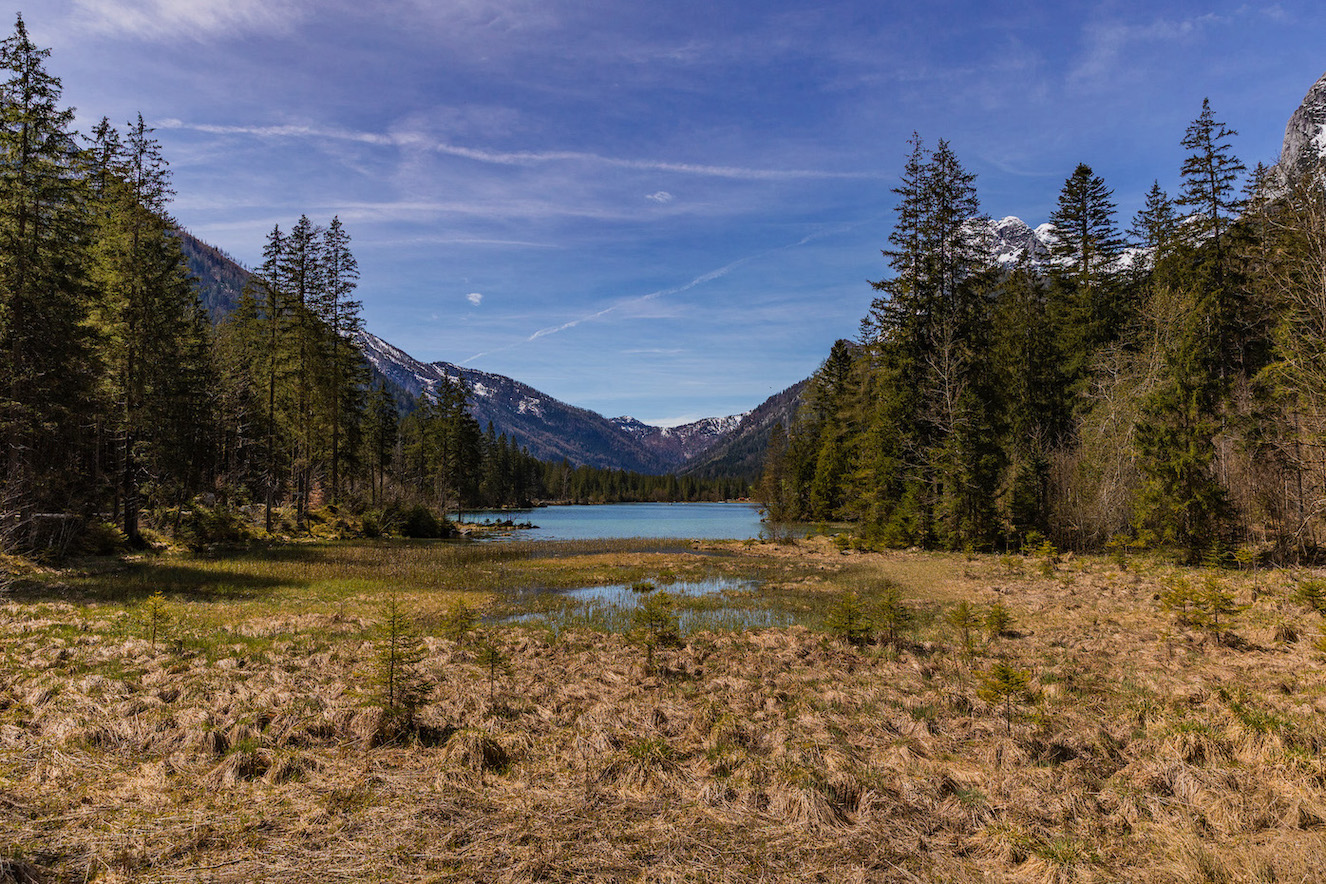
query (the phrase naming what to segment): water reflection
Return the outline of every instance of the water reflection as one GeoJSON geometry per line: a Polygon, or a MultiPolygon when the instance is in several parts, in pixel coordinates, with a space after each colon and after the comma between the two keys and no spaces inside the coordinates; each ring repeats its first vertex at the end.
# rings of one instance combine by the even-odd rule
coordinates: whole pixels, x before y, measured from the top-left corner
{"type": "Polygon", "coordinates": [[[525,590],[511,598],[519,613],[501,618],[500,622],[545,625],[556,633],[568,628],[583,627],[623,633],[635,625],[636,614],[644,600],[651,596],[663,596],[665,606],[675,614],[678,633],[682,636],[701,631],[734,631],[791,625],[793,618],[789,613],[767,606],[760,596],[758,582],[718,577],[707,580],[641,584],[616,584],[564,590],[525,590]]]}

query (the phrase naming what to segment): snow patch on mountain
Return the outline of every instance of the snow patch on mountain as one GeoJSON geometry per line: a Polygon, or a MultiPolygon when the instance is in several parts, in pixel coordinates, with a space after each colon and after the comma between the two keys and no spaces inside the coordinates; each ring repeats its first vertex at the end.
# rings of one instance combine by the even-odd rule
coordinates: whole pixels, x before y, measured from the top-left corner
{"type": "Polygon", "coordinates": [[[651,426],[628,416],[611,420],[561,402],[511,378],[443,362],[424,363],[366,331],[359,332],[356,341],[374,370],[414,397],[432,397],[443,381],[462,381],[469,392],[470,411],[483,428],[491,422],[496,432],[506,435],[542,459],[555,460],[565,457],[574,463],[647,472],[670,472],[712,448],[735,430],[743,415],[709,418],[676,427],[651,426]]]}

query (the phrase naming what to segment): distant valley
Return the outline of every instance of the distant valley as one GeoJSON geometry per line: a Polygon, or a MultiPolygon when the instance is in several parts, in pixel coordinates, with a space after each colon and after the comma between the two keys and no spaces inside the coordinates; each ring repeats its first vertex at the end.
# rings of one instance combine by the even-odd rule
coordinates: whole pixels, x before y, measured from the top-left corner
{"type": "MultiPolygon", "coordinates": [[[[746,413],[708,418],[675,427],[656,427],[627,416],[611,418],[560,401],[512,378],[442,361],[425,363],[365,330],[356,341],[377,378],[388,385],[400,401],[407,403],[431,393],[446,378],[463,380],[471,396],[470,412],[485,430],[490,423],[496,432],[513,439],[538,459],[650,474],[676,473],[701,477],[734,476],[753,478],[759,471],[771,428],[776,422],[787,426],[793,418],[805,380],[788,388],[746,413]]],[[[215,321],[224,317],[237,306],[248,272],[221,250],[181,230],[181,244],[205,307],[215,321]]]]}

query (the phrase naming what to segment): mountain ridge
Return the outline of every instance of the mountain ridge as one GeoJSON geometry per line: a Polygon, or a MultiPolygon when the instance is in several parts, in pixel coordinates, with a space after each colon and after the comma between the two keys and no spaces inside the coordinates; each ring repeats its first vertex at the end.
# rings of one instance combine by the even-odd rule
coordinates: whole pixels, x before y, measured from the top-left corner
{"type": "Polygon", "coordinates": [[[730,423],[734,429],[741,416],[710,418],[677,427],[657,427],[629,418],[608,419],[590,410],[570,405],[512,378],[441,361],[424,363],[368,331],[361,331],[356,342],[375,371],[415,398],[429,395],[445,380],[462,380],[470,393],[470,413],[483,427],[491,422],[497,431],[515,439],[539,460],[568,460],[576,464],[646,473],[669,472],[713,445],[724,435],[720,428],[730,423]]]}

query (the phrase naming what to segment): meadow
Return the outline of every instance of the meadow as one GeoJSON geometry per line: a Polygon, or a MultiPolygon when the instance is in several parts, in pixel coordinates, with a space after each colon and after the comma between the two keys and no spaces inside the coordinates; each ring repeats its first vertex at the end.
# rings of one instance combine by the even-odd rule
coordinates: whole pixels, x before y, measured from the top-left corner
{"type": "Polygon", "coordinates": [[[1321,575],[1309,570],[1182,570],[1159,559],[856,552],[814,537],[792,543],[632,541],[478,543],[349,541],[80,562],[57,570],[28,567],[0,595],[0,881],[747,881],[1316,882],[1326,880],[1326,713],[1321,575]],[[671,622],[655,632],[636,617],[569,608],[549,589],[722,580],[753,586],[715,598],[671,596],[671,622]],[[382,694],[386,626],[409,624],[421,702],[404,728],[382,694]],[[687,610],[722,609],[725,622],[680,617],[687,610]],[[766,615],[788,625],[750,627],[766,615]]]}

